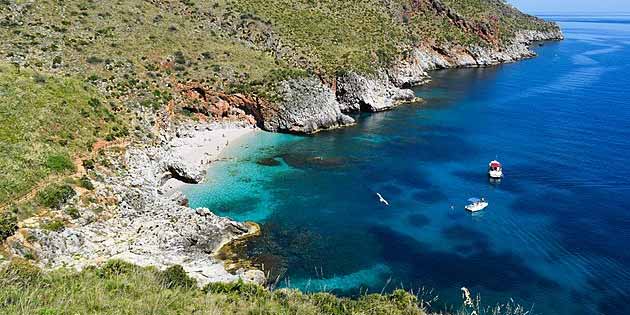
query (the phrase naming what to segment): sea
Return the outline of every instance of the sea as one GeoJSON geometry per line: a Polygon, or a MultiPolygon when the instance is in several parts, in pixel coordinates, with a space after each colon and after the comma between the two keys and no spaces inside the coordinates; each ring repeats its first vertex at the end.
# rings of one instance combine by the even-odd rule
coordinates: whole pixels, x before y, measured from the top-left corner
{"type": "Polygon", "coordinates": [[[533,314],[564,315],[599,314],[630,315],[630,15],[621,14],[604,16],[577,15],[543,16],[560,24],[567,39],[534,45],[537,58],[488,68],[433,71],[431,83],[413,89],[426,102],[404,105],[387,112],[358,115],[357,126],[305,136],[258,132],[234,142],[209,169],[206,182],[183,188],[193,207],[207,207],[218,214],[242,221],[255,221],[261,225],[263,234],[241,248],[242,254],[267,271],[275,288],[289,287],[311,292],[323,291],[351,297],[403,289],[414,293],[434,311],[457,310],[461,304],[461,287],[466,287],[487,306],[509,302],[521,304],[533,314]],[[484,197],[489,203],[488,209],[471,215],[463,209],[470,197],[484,197]],[[497,183],[487,177],[488,161],[497,159],[503,164],[505,177],[497,183]],[[379,202],[378,192],[390,205],[379,202]]]}

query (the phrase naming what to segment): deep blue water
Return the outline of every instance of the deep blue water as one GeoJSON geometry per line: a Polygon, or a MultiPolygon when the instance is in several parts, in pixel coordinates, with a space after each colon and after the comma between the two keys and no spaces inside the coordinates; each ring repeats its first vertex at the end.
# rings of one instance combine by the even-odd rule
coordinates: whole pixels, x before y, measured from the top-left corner
{"type": "Polygon", "coordinates": [[[362,292],[389,291],[400,286],[409,289],[431,288],[440,296],[435,308],[460,304],[460,287],[467,286],[487,303],[506,302],[510,297],[542,314],[630,314],[630,90],[630,17],[618,17],[611,23],[588,16],[584,23],[574,16],[567,22],[561,22],[567,40],[538,47],[539,58],[493,68],[441,71],[433,74],[433,83],[416,89],[416,93],[427,100],[426,104],[405,105],[389,112],[360,116],[358,126],[308,137],[263,133],[243,139],[224,154],[231,159],[211,166],[207,183],[185,188],[193,206],[202,206],[238,220],[253,220],[262,224],[264,235],[247,246],[246,253],[280,279],[278,285],[352,295],[362,292]],[[497,157],[504,163],[506,177],[500,184],[490,184],[485,172],[488,161],[497,157]],[[487,210],[474,216],[462,210],[467,198],[484,196],[491,202],[487,210]],[[255,163],[261,158],[273,158],[280,165],[268,166],[255,163]],[[392,204],[388,208],[379,203],[375,193],[379,192],[392,204]]]}

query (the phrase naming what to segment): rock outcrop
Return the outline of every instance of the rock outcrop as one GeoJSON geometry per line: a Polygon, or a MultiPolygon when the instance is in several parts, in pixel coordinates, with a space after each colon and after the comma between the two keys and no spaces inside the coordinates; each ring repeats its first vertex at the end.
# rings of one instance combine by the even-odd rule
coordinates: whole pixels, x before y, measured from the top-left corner
{"type": "Polygon", "coordinates": [[[280,93],[282,100],[274,104],[261,109],[262,117],[262,127],[267,130],[272,131],[309,134],[325,129],[333,129],[354,124],[354,119],[342,113],[334,94],[330,88],[324,85],[318,80],[314,78],[305,78],[303,79],[292,79],[281,82],[278,91],[280,93]]]}
{"type": "Polygon", "coordinates": [[[562,32],[558,29],[544,32],[529,30],[519,31],[508,44],[501,46],[484,46],[474,45],[469,47],[434,45],[425,43],[417,46],[407,56],[396,63],[387,71],[389,78],[395,85],[400,87],[417,85],[425,83],[430,80],[428,71],[440,69],[470,67],[484,67],[513,62],[537,55],[529,47],[533,41],[560,40],[564,38],[562,32]]]}
{"type": "Polygon", "coordinates": [[[260,271],[240,270],[233,274],[226,271],[222,262],[213,257],[224,244],[256,232],[251,225],[220,217],[205,208],[192,209],[186,206],[187,200],[181,193],[164,193],[159,190],[166,174],[176,173],[178,177],[194,182],[200,182],[205,164],[193,165],[185,161],[172,149],[178,147],[182,137],[205,132],[206,128],[219,128],[223,126],[201,126],[185,125],[176,131],[163,133],[159,145],[137,144],[128,148],[122,159],[111,158],[111,171],[117,175],[101,174],[102,182],[97,182],[96,197],[103,200],[109,198],[115,200],[110,207],[101,206],[99,211],[81,210],[82,217],[70,220],[71,224],[61,231],[50,231],[28,226],[7,240],[8,250],[14,254],[24,256],[28,254],[34,256],[43,267],[71,267],[79,270],[87,266],[96,265],[111,259],[121,259],[142,266],[155,266],[162,269],[175,264],[181,265],[188,274],[197,280],[200,285],[218,281],[233,281],[240,278],[249,281],[264,281],[260,271]],[[93,213],[98,212],[98,219],[93,213]]]}
{"type": "Polygon", "coordinates": [[[378,112],[390,109],[396,106],[400,101],[412,101],[415,97],[413,91],[406,89],[401,89],[393,85],[385,73],[380,73],[376,74],[371,78],[354,73],[338,78],[336,95],[343,112],[356,112],[360,111],[371,112],[378,112]]]}

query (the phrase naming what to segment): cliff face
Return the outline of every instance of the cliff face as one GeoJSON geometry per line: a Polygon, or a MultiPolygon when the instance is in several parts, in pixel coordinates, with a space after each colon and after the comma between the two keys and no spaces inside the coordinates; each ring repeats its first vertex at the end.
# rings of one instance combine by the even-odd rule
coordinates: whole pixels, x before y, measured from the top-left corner
{"type": "MultiPolygon", "coordinates": [[[[553,28],[547,31],[527,30],[519,31],[506,43],[500,46],[464,45],[432,45],[422,43],[412,48],[410,53],[404,58],[399,60],[386,69],[379,71],[375,74],[363,75],[352,73],[337,77],[333,87],[318,85],[316,91],[330,95],[335,87],[336,100],[329,98],[324,102],[288,84],[284,84],[284,91],[291,91],[285,94],[284,108],[291,108],[291,111],[276,111],[269,114],[274,121],[292,120],[296,116],[302,117],[302,120],[309,121],[309,128],[279,127],[273,123],[263,123],[263,128],[273,131],[285,131],[307,133],[312,133],[322,129],[328,129],[332,126],[337,127],[347,124],[331,124],[330,121],[338,121],[339,113],[376,112],[390,109],[405,101],[411,101],[415,98],[413,91],[407,88],[425,83],[431,80],[428,71],[440,69],[471,67],[484,67],[517,61],[536,56],[529,46],[533,41],[559,40],[564,37],[559,29],[553,28]]],[[[312,78],[303,82],[313,82],[312,78]]]]}
{"type": "Polygon", "coordinates": [[[413,100],[414,96],[409,87],[430,81],[428,71],[446,68],[471,67],[483,67],[521,60],[535,56],[528,46],[534,41],[559,40],[564,37],[557,25],[522,13],[501,1],[494,0],[470,1],[430,0],[364,1],[360,4],[353,1],[347,7],[336,7],[326,0],[313,7],[300,1],[288,6],[284,2],[272,1],[277,7],[260,7],[261,1],[250,0],[241,2],[240,8],[253,10],[257,14],[270,20],[262,32],[252,32],[255,23],[249,24],[248,30],[241,33],[241,38],[262,49],[273,52],[275,56],[293,65],[307,70],[307,78],[298,78],[280,83],[281,101],[278,105],[260,109],[265,114],[258,118],[259,126],[267,130],[285,132],[312,133],[324,129],[336,128],[351,123],[348,118],[340,118],[339,113],[376,112],[391,109],[401,102],[413,100]],[[387,22],[374,22],[385,30],[371,30],[386,38],[383,45],[366,33],[367,43],[347,33],[363,29],[352,22],[363,17],[369,21],[373,16],[387,22]],[[303,18],[318,17],[317,24],[329,25],[323,18],[336,22],[330,28],[320,32],[321,27],[306,22],[307,29],[284,12],[283,7],[293,10],[292,14],[303,18]],[[306,92],[303,86],[311,86],[313,92],[306,92]],[[337,9],[338,12],[331,13],[323,9],[337,9]],[[380,9],[380,15],[368,10],[380,9]],[[322,12],[313,17],[312,12],[318,10],[322,12]],[[323,84],[314,84],[313,79],[317,79],[323,84]],[[330,97],[331,92],[335,95],[336,101],[330,97]],[[300,47],[298,51],[288,47],[300,47]],[[361,7],[368,12],[360,12],[361,7]],[[337,51],[337,56],[329,54],[337,51]]]}

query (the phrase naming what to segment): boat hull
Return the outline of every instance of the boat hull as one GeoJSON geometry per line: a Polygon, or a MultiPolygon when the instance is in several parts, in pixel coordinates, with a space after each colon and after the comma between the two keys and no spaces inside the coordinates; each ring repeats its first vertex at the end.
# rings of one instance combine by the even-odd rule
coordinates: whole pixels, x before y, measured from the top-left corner
{"type": "Polygon", "coordinates": [[[492,178],[499,179],[503,177],[503,175],[502,171],[492,171],[492,170],[488,172],[489,177],[492,178]]]}
{"type": "Polygon", "coordinates": [[[486,202],[480,202],[482,203],[471,204],[467,205],[464,207],[467,211],[472,212],[476,212],[484,210],[488,205],[488,203],[486,202]]]}

